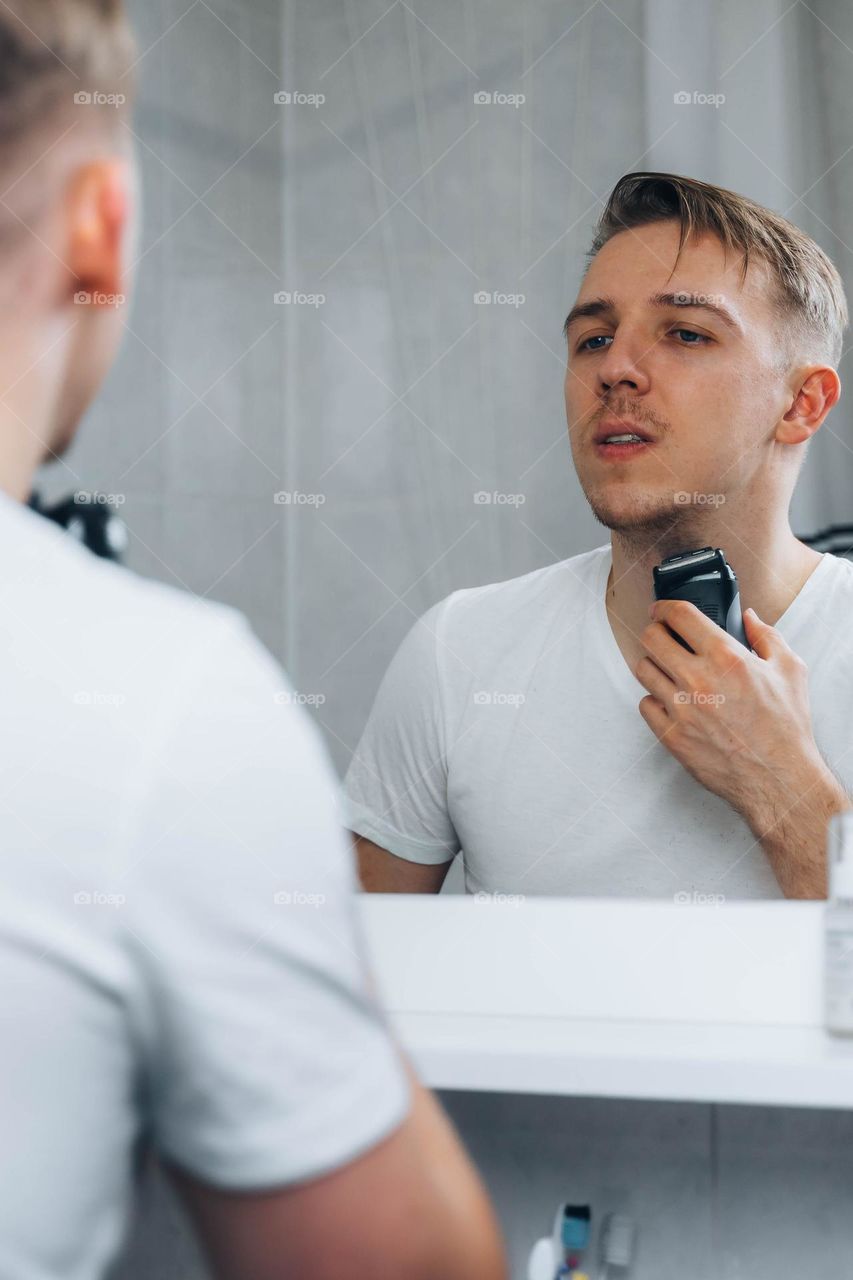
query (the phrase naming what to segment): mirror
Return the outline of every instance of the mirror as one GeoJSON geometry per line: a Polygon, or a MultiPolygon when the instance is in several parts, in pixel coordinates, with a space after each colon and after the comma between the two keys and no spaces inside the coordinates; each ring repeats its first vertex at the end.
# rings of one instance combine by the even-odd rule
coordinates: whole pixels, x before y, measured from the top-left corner
{"type": "Polygon", "coordinates": [[[329,68],[314,48],[315,80],[338,88],[320,110],[306,111],[290,144],[293,272],[322,303],[293,315],[300,361],[292,390],[295,420],[312,424],[300,437],[299,466],[307,501],[289,512],[303,594],[293,622],[296,662],[346,783],[346,823],[358,834],[364,884],[370,891],[651,898],[698,902],[824,897],[826,821],[849,803],[853,758],[838,692],[849,684],[845,620],[853,605],[847,546],[824,535],[851,518],[851,457],[827,420],[838,400],[846,307],[831,213],[816,219],[786,195],[763,166],[706,162],[720,138],[733,133],[761,155],[785,139],[782,118],[756,114],[738,89],[746,64],[700,94],[649,77],[655,128],[638,108],[649,53],[628,34],[614,55],[630,75],[617,95],[591,21],[538,54],[510,21],[472,69],[462,36],[430,42],[410,64],[406,21],[392,21],[329,68]],[[675,585],[659,566],[696,552],[700,561],[675,585]]]}

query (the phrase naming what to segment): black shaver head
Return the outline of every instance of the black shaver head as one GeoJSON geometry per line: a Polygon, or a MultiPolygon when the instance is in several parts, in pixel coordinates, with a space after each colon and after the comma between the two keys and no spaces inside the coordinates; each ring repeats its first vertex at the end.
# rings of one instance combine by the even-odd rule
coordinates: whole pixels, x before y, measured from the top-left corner
{"type": "Polygon", "coordinates": [[[722,550],[706,547],[679,553],[668,557],[652,570],[655,599],[683,599],[692,603],[706,616],[749,649],[742,618],[737,579],[722,550]]]}

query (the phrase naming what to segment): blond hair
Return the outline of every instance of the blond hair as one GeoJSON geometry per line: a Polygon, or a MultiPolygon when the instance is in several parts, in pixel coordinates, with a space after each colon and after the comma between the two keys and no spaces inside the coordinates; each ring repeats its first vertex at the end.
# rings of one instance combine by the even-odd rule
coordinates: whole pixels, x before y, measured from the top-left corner
{"type": "Polygon", "coordinates": [[[638,172],[624,175],[615,186],[600,217],[588,257],[592,258],[615,235],[630,228],[672,219],[680,221],[680,236],[676,267],[684,244],[691,235],[714,234],[725,248],[742,252],[741,285],[746,275],[752,254],[770,267],[773,284],[772,302],[779,318],[779,335],[786,349],[784,360],[810,358],[824,360],[836,367],[843,353],[843,333],[848,324],[848,308],[839,272],[819,245],[787,219],[735,192],[686,177],[666,173],[638,172]]]}
{"type": "Polygon", "coordinates": [[[132,95],[131,70],[136,48],[121,0],[4,0],[0,5],[0,251],[15,252],[55,197],[65,157],[70,157],[75,142],[88,144],[94,136],[128,146],[127,132],[120,128],[132,95]],[[68,142],[57,146],[67,133],[68,142]]]}
{"type": "Polygon", "coordinates": [[[130,96],[129,71],[136,50],[122,0],[5,0],[0,7],[0,147],[5,152],[26,141],[63,108],[75,106],[75,94],[130,96]]]}

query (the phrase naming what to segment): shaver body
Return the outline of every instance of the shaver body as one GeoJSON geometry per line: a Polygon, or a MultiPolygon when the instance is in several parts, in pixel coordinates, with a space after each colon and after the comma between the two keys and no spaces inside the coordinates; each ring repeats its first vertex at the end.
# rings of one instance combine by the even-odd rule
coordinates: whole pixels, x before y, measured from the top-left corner
{"type": "Polygon", "coordinates": [[[684,599],[694,604],[702,613],[745,646],[750,648],[744,628],[737,579],[722,550],[706,547],[691,551],[678,553],[665,559],[652,570],[655,599],[684,599]]]}

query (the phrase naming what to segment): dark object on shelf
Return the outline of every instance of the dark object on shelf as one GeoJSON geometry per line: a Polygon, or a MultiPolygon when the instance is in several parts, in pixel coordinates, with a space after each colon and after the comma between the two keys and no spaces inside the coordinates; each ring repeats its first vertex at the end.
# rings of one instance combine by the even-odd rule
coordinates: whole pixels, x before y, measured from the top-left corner
{"type": "Polygon", "coordinates": [[[853,559],[853,524],[832,525],[819,532],[809,535],[800,535],[800,540],[807,545],[820,552],[829,552],[837,556],[853,559]]]}
{"type": "Polygon", "coordinates": [[[78,491],[66,498],[49,506],[43,504],[38,492],[34,491],[27,504],[34,511],[64,528],[67,533],[82,543],[96,555],[121,563],[128,544],[128,534],[126,525],[116,512],[116,497],[92,492],[78,491]]]}

